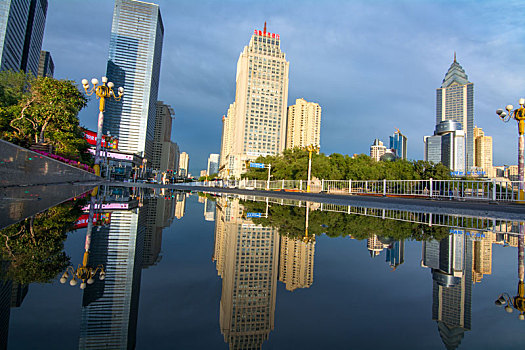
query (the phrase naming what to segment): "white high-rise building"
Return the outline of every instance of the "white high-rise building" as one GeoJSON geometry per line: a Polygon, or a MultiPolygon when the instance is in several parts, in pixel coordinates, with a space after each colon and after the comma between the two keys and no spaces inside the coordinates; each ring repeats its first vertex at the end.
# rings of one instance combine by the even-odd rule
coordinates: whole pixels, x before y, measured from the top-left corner
{"type": "Polygon", "coordinates": [[[237,65],[235,102],[229,108],[228,115],[224,120],[222,138],[220,171],[222,177],[239,177],[245,170],[245,161],[254,160],[259,156],[274,155],[283,151],[285,147],[289,64],[280,48],[280,35],[266,32],[266,24],[264,30],[255,30],[249,43],[240,55],[237,65]]]}
{"type": "Polygon", "coordinates": [[[186,152],[182,152],[179,156],[179,176],[182,177],[187,177],[189,172],[189,156],[186,152]]]}
{"type": "Polygon", "coordinates": [[[210,154],[209,158],[208,156],[207,171],[207,175],[209,176],[213,174],[217,174],[218,173],[219,165],[219,154],[210,154]]]}
{"type": "Polygon", "coordinates": [[[115,0],[107,70],[107,78],[118,87],[122,86],[125,90],[125,94],[121,101],[107,100],[105,118],[103,130],[105,135],[108,131],[119,139],[119,151],[138,154],[150,160],[153,152],[154,134],[161,59],[164,29],[159,6],[155,4],[132,0],[115,0]]]}
{"type": "Polygon", "coordinates": [[[320,136],[321,108],[318,103],[308,102],[301,98],[296,100],[296,104],[288,107],[287,131],[286,140],[286,148],[305,147],[311,145],[317,146],[320,149],[320,136]]]}
{"type": "Polygon", "coordinates": [[[378,139],[375,139],[373,145],[370,146],[370,157],[377,161],[379,161],[382,155],[386,154],[386,148],[383,143],[383,142],[378,139]]]}

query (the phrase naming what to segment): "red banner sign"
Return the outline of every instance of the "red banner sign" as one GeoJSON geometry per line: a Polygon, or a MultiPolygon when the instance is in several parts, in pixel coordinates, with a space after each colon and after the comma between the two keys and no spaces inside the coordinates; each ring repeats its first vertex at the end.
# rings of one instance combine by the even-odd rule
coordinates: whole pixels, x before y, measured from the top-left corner
{"type": "MultiPolygon", "coordinates": [[[[114,149],[118,149],[118,139],[114,137],[110,137],[106,136],[103,135],[102,141],[101,142],[101,146],[104,148],[114,149]]],[[[97,133],[86,129],[85,131],[84,129],[84,137],[88,143],[89,144],[95,146],[96,144],[97,137],[97,133]]]]}
{"type": "MultiPolygon", "coordinates": [[[[96,226],[102,226],[106,225],[110,223],[111,213],[98,213],[94,215],[93,220],[93,225],[96,226]]],[[[88,226],[89,220],[89,214],[82,214],[77,220],[74,226],[75,229],[84,228],[88,226]]]]}

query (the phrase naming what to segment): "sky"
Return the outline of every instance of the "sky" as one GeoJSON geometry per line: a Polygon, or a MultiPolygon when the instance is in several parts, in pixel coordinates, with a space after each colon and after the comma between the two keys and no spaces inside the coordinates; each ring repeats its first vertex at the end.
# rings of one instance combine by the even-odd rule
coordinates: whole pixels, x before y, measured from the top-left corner
{"type": "MultiPolygon", "coordinates": [[[[517,164],[517,126],[515,120],[505,124],[495,115],[495,110],[509,104],[517,105],[518,98],[525,97],[525,1],[458,1],[393,0],[389,1],[214,1],[158,0],[165,28],[158,99],[172,106],[176,112],[171,137],[190,157],[190,172],[196,175],[207,166],[207,155],[220,152],[222,118],[235,97],[236,64],[242,49],[248,44],[254,29],[262,29],[266,20],[268,32],[281,34],[281,48],[290,64],[288,106],[300,98],[319,103],[322,107],[321,130],[321,152],[328,154],[369,153],[369,148],[376,137],[388,145],[389,137],[398,128],[408,139],[408,159],[423,159],[423,136],[432,135],[435,127],[436,92],[453,60],[454,52],[474,86],[474,124],[484,129],[485,135],[492,136],[494,165],[517,164]]],[[[50,0],[42,49],[51,52],[55,65],[55,78],[79,81],[105,76],[114,3],[110,0],[50,0]]],[[[95,131],[99,104],[93,99],[80,114],[81,124],[95,131]]]]}

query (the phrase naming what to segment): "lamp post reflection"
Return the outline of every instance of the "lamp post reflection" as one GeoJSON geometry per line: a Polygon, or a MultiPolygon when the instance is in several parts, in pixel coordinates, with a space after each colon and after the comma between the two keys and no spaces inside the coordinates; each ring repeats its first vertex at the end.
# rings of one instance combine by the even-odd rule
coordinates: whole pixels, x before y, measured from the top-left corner
{"type": "MultiPolygon", "coordinates": [[[[76,269],[72,266],[68,266],[60,279],[61,284],[65,284],[69,277],[71,279],[69,283],[72,286],[76,286],[80,280],[80,289],[85,289],[87,285],[94,283],[94,278],[98,272],[100,281],[105,279],[105,272],[103,265],[99,265],[95,268],[88,266],[90,243],[91,245],[91,235],[93,227],[93,222],[96,203],[94,194],[93,196],[92,194],[90,203],[88,220],[88,224],[85,242],[85,250],[82,263],[76,269]]],[[[96,194],[98,187],[94,191],[96,194]]]]}
{"type": "Polygon", "coordinates": [[[513,313],[513,308],[519,311],[518,319],[525,320],[525,287],[524,283],[525,267],[525,223],[520,223],[519,237],[518,242],[518,276],[519,278],[517,295],[513,298],[507,293],[503,292],[495,302],[496,306],[505,306],[504,310],[509,313],[513,313]]]}

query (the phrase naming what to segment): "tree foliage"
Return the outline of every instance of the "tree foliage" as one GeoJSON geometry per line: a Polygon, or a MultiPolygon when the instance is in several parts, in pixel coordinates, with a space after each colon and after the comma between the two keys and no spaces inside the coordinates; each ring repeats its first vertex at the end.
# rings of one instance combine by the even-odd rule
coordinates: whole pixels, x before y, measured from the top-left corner
{"type": "Polygon", "coordinates": [[[54,145],[56,153],[66,157],[86,161],[91,158],[86,152],[88,145],[84,139],[82,130],[79,125],[78,113],[85,106],[87,101],[85,97],[78,89],[73,81],[65,80],[58,80],[47,77],[41,77],[35,78],[22,72],[5,71],[0,73],[0,137],[23,147],[28,147],[34,143],[44,142],[54,145]]]}
{"type": "MultiPolygon", "coordinates": [[[[433,239],[440,240],[449,236],[450,229],[446,227],[434,226],[390,219],[383,219],[379,217],[314,210],[310,210],[308,224],[308,234],[320,235],[325,234],[331,237],[350,236],[359,240],[366,239],[374,235],[391,238],[395,240],[411,239],[419,241],[433,239]]],[[[306,220],[306,207],[273,205],[269,207],[268,218],[253,218],[254,223],[269,227],[277,228],[280,234],[299,239],[305,236],[306,220]]],[[[265,212],[267,204],[260,202],[243,201],[242,204],[247,212],[265,212]]],[[[369,214],[374,215],[374,209],[369,208],[369,214]]]]}
{"type": "Polygon", "coordinates": [[[70,260],[64,252],[64,243],[68,231],[72,230],[76,221],[81,214],[81,202],[67,202],[8,227],[0,231],[0,256],[2,260],[9,262],[9,267],[2,278],[25,284],[36,282],[43,283],[51,281],[68,266],[70,260]]]}
{"type": "MultiPolygon", "coordinates": [[[[335,153],[328,156],[320,152],[320,154],[312,154],[312,177],[330,180],[368,180],[397,179],[401,180],[418,179],[450,179],[450,169],[440,163],[436,164],[425,161],[411,161],[399,159],[394,161],[376,161],[370,157],[363,154],[352,157],[335,153]]],[[[284,179],[295,180],[307,180],[308,162],[308,152],[299,148],[285,150],[281,155],[260,157],[255,161],[259,163],[271,164],[271,175],[274,180],[284,179]]],[[[244,176],[250,179],[267,179],[267,169],[248,168],[244,176]]]]}

